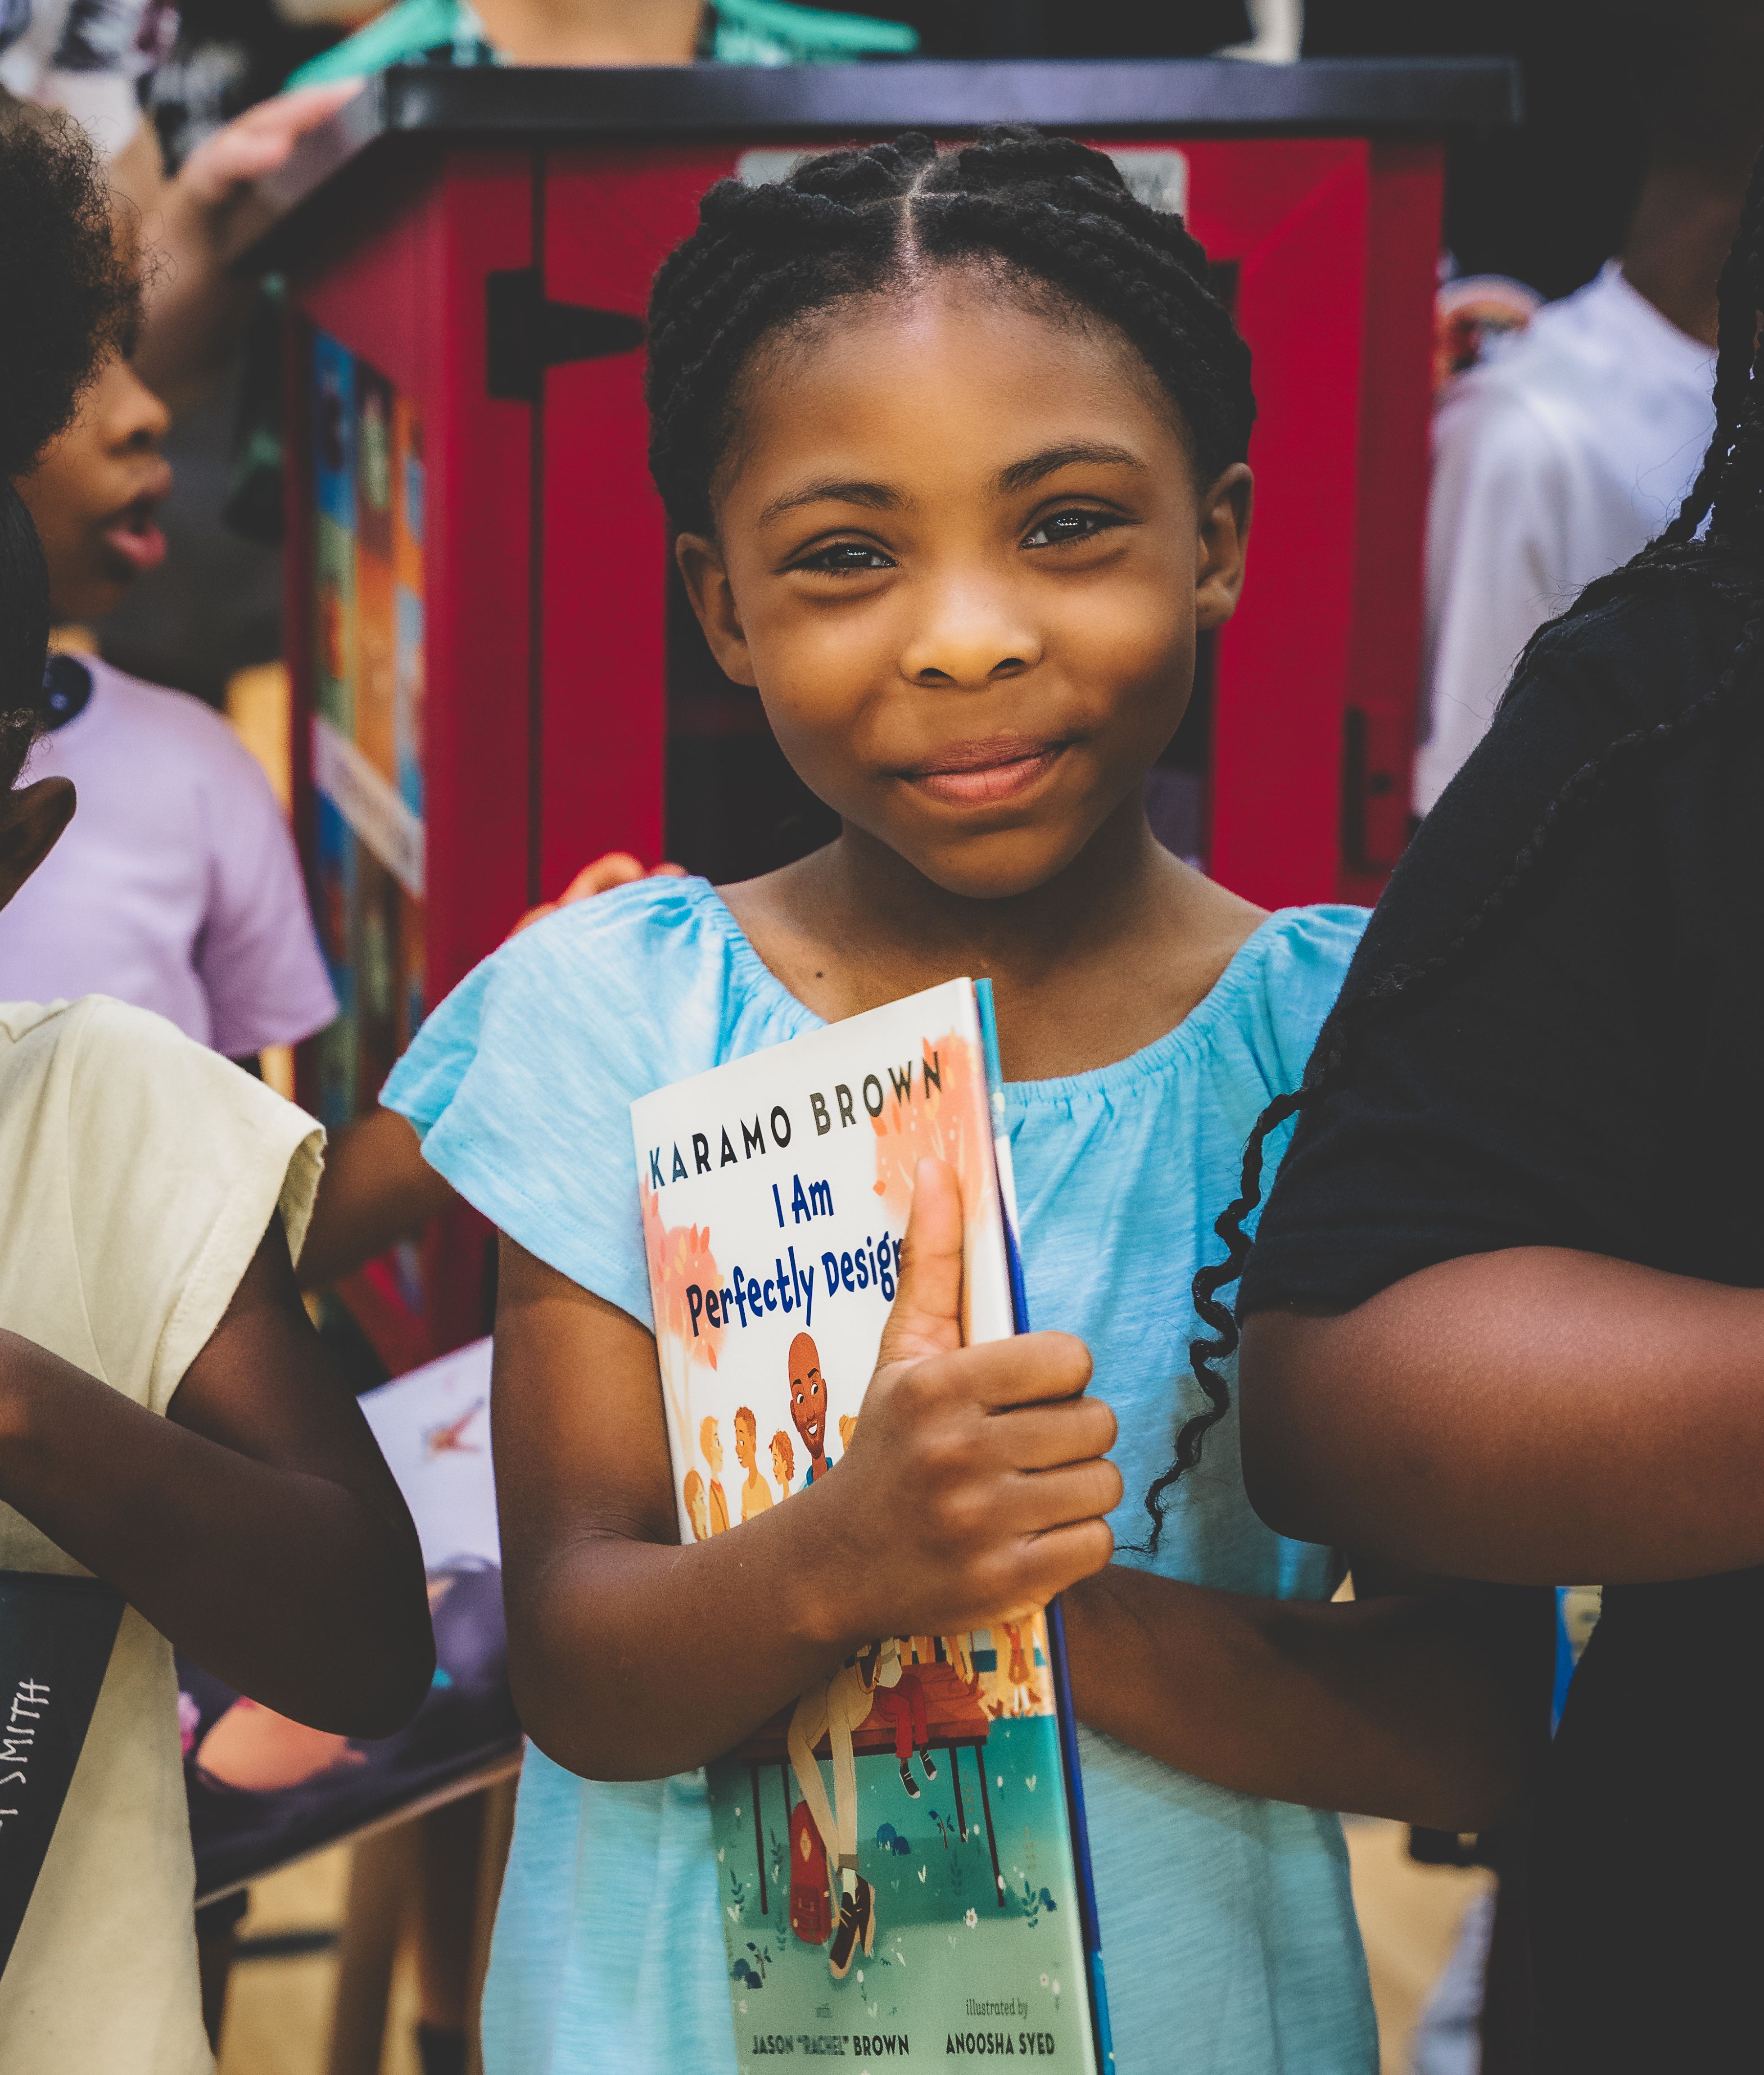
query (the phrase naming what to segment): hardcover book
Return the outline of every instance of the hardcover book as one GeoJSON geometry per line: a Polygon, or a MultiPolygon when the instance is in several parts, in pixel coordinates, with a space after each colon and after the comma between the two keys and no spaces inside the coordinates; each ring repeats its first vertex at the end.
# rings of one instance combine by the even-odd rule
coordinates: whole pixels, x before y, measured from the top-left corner
{"type": "Polygon", "coordinates": [[[109,1663],[125,1605],[122,1594],[93,1578],[0,1570],[0,1970],[10,1958],[64,1803],[109,1663]]]}
{"type": "MultiPolygon", "coordinates": [[[[1017,2058],[1068,2075],[1107,2075],[1112,2065],[1071,1715],[1056,1610],[960,1634],[878,1638],[706,1770],[739,2066],[745,2075],[789,2058],[826,2056],[870,2067],[987,2068],[1017,2058]]],[[[659,1358],[682,1541],[727,1532],[825,1477],[851,1443],[894,1294],[917,1162],[929,1154],[947,1161],[959,1178],[964,1213],[963,1341],[980,1343],[1026,1328],[988,984],[954,980],[640,1098],[631,1113],[659,1358]]]]}

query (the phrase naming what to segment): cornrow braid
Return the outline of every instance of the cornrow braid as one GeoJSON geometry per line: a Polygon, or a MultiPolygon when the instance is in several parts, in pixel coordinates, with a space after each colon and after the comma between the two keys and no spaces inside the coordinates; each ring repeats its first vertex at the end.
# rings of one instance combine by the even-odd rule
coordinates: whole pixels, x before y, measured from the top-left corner
{"type": "Polygon", "coordinates": [[[1152,1483],[1144,1501],[1152,1524],[1147,1550],[1158,1547],[1170,1488],[1199,1461],[1205,1435],[1230,1409],[1230,1389],[1219,1368],[1239,1347],[1240,1324],[1219,1294],[1241,1277],[1253,1243],[1244,1226],[1261,1201],[1266,1140],[1286,1122],[1315,1108],[1338,1081],[1358,1033],[1393,1000],[1436,982],[1518,909],[1539,882],[1539,865],[1618,784],[1639,779],[1690,744],[1739,698],[1751,698],[1743,717],[1758,720],[1760,646],[1764,630],[1764,154],[1750,180],[1737,236],[1721,280],[1714,434],[1695,483],[1671,524],[1631,562],[1586,586],[1561,619],[1540,628],[1521,656],[1506,696],[1522,679],[1537,644],[1554,626],[1653,590],[1695,585],[1705,594],[1738,603],[1746,613],[1738,641],[1715,680],[1671,718],[1625,733],[1568,777],[1503,875],[1443,946],[1422,960],[1378,973],[1339,1000],[1325,1022],[1298,1089],[1279,1095],[1262,1111],[1245,1146],[1239,1194],[1214,1226],[1227,1257],[1197,1271],[1192,1287],[1195,1315],[1210,1332],[1190,1344],[1191,1369],[1207,1403],[1179,1426],[1172,1464],[1152,1483]]]}
{"type": "Polygon", "coordinates": [[[931,267],[972,265],[996,268],[1014,282],[1116,327],[1139,351],[1186,424],[1203,480],[1244,458],[1255,413],[1248,350],[1213,290],[1206,253],[1178,218],[1137,201],[1111,159],[1071,140],[1005,126],[946,151],[921,134],[823,155],[798,164],[783,181],[752,188],[726,179],[702,197],[698,226],[657,271],[650,304],[648,377],[651,471],[677,529],[710,532],[713,481],[735,430],[740,379],[760,341],[851,299],[909,286],[931,267]]]}
{"type": "Polygon", "coordinates": [[[1741,510],[1747,484],[1755,491],[1764,482],[1764,426],[1759,423],[1759,387],[1754,377],[1756,349],[1756,317],[1750,327],[1736,319],[1764,280],[1764,154],[1753,168],[1741,215],[1741,228],[1723,269],[1720,287],[1721,317],[1713,398],[1716,420],[1714,433],[1695,483],[1658,545],[1674,549],[1692,545],[1705,519],[1715,520],[1718,497],[1725,505],[1714,530],[1725,533],[1758,524],[1760,516],[1754,500],[1749,513],[1741,510]]]}

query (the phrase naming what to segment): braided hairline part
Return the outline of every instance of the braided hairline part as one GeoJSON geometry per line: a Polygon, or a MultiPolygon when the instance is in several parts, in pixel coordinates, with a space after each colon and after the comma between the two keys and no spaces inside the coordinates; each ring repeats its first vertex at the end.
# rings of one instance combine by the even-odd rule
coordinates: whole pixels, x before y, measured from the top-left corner
{"type": "Polygon", "coordinates": [[[699,226],[658,271],[650,311],[651,468],[673,524],[681,530],[710,531],[710,483],[732,433],[739,377],[763,338],[854,296],[913,284],[928,267],[988,260],[1120,328],[1186,420],[1202,470],[1212,472],[1244,456],[1254,413],[1247,350],[1211,290],[1205,253],[1178,219],[1138,203],[1110,159],[1070,139],[1002,130],[946,151],[921,134],[804,161],[783,182],[750,188],[733,180],[718,182],[702,201],[699,226]]]}

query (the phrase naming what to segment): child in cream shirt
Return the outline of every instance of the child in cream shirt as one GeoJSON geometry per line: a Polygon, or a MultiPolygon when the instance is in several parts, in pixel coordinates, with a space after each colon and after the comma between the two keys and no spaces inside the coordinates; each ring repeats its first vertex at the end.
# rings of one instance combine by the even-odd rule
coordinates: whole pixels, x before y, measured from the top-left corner
{"type": "MultiPolygon", "coordinates": [[[[321,1166],[321,1135],[312,1120],[153,1014],[95,996],[70,1004],[0,1005],[0,1568],[96,1576],[126,1602],[77,1765],[0,1982],[0,2069],[23,2075],[200,2075],[211,2065],[201,2019],[193,1922],[193,1884],[172,1658],[173,1644],[267,1708],[348,1736],[390,1733],[416,1710],[433,1667],[421,1555],[408,1513],[346,1385],[329,1371],[293,1281],[321,1166]]],[[[34,526],[13,484],[64,422],[91,368],[127,325],[134,286],[112,259],[108,202],[77,133],[9,118],[0,106],[0,213],[17,278],[0,282],[0,907],[50,851],[75,810],[73,786],[58,777],[14,789],[44,713],[48,582],[34,526]]]]}

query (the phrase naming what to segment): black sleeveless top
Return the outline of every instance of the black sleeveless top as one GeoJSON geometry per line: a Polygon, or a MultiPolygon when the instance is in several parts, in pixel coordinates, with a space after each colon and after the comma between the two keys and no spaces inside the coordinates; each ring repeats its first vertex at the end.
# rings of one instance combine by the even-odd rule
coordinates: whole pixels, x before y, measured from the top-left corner
{"type": "MultiPolygon", "coordinates": [[[[1738,1286],[1764,1286],[1764,689],[1755,660],[1718,720],[1565,829],[1514,908],[1451,973],[1361,1025],[1340,1085],[1301,1126],[1265,1209],[1240,1296],[1244,1312],[1291,1303],[1344,1310],[1426,1265],[1472,1253],[1535,1245],[1583,1249],[1738,1286]]],[[[1572,1688],[1538,1815],[1532,1898],[1541,2068],[1559,2071],[1764,2065],[1764,2007],[1754,1993],[1764,1936],[1764,1571],[1613,1590],[1572,1688]]],[[[1743,607],[1690,580],[1609,603],[1556,627],[1537,646],[1489,735],[1420,829],[1372,921],[1344,987],[1436,951],[1507,872],[1563,781],[1624,732],[1677,714],[1725,669],[1743,627],[1743,607]]]]}

